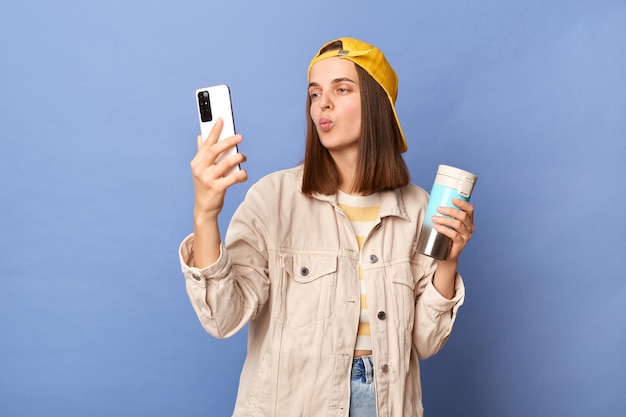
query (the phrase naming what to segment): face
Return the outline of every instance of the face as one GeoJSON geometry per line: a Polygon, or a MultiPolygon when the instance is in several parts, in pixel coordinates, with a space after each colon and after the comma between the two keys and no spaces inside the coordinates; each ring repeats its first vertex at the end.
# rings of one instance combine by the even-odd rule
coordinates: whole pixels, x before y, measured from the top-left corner
{"type": "Polygon", "coordinates": [[[336,57],[332,57],[316,62],[311,69],[309,79],[309,94],[311,101],[310,116],[316,127],[322,145],[333,154],[337,152],[354,152],[356,156],[361,129],[361,100],[358,75],[354,63],[349,60],[336,57]]]}

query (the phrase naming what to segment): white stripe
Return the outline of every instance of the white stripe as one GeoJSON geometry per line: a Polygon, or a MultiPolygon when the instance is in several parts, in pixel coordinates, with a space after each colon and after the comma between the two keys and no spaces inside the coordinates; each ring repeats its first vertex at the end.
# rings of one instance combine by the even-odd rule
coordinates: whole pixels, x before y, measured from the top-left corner
{"type": "Polygon", "coordinates": [[[369,323],[369,317],[368,310],[360,310],[360,316],[359,321],[363,323],[369,323]]]}
{"type": "Polygon", "coordinates": [[[377,222],[351,222],[352,225],[356,236],[365,238],[373,228],[376,223],[377,222]]]}
{"type": "Polygon", "coordinates": [[[337,196],[337,201],[339,204],[343,204],[354,207],[368,207],[377,205],[380,201],[380,193],[375,193],[367,196],[363,196],[351,195],[343,192],[339,189],[337,196]]]}

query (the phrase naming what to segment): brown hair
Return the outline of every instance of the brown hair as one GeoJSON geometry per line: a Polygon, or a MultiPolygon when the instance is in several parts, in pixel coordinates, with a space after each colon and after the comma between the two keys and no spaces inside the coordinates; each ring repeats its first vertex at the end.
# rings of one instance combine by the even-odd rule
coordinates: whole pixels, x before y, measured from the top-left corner
{"type": "MultiPolygon", "coordinates": [[[[361,95],[361,131],[354,182],[350,191],[368,194],[398,188],[408,185],[410,181],[410,173],[402,155],[403,140],[387,95],[382,87],[364,70],[355,64],[358,76],[361,95]]],[[[307,127],[302,188],[303,193],[310,194],[316,192],[327,195],[336,194],[339,184],[339,173],[330,152],[322,146],[315,126],[310,116],[311,99],[307,93],[306,108],[307,127]]],[[[338,40],[320,51],[320,54],[332,50],[342,49],[342,43],[338,40]]]]}

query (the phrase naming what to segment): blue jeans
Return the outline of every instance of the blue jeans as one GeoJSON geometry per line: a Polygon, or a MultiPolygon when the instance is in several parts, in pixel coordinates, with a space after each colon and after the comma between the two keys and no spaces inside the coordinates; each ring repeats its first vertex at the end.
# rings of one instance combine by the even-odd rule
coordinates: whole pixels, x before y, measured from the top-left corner
{"type": "Polygon", "coordinates": [[[364,356],[366,357],[355,358],[352,365],[351,384],[351,392],[349,417],[377,417],[376,406],[376,398],[373,367],[373,360],[372,356],[364,356]]]}

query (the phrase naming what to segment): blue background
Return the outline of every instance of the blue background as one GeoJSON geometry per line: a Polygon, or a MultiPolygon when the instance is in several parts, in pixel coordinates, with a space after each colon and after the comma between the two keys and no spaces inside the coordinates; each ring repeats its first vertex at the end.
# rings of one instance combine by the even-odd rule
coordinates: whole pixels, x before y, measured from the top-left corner
{"type": "Polygon", "coordinates": [[[436,356],[423,363],[424,402],[428,416],[617,416],[626,413],[626,303],[624,162],[626,151],[626,2],[615,0],[353,1],[323,0],[312,2],[280,1],[31,1],[3,0],[0,13],[0,416],[230,416],[245,350],[246,333],[218,342],[203,331],[186,297],[177,257],[178,244],[192,229],[193,190],[189,167],[199,130],[193,93],[198,87],[225,82],[231,85],[238,131],[243,134],[250,182],[230,189],[222,218],[223,229],[251,183],[269,172],[296,165],[302,159],[307,64],[322,43],[339,36],[355,36],[381,47],[401,77],[397,109],[410,145],[406,157],[414,182],[429,190],[439,163],[459,166],[480,176],[471,201],[477,206],[477,233],[462,257],[461,271],[467,284],[467,297],[449,344],[436,356]]]}

